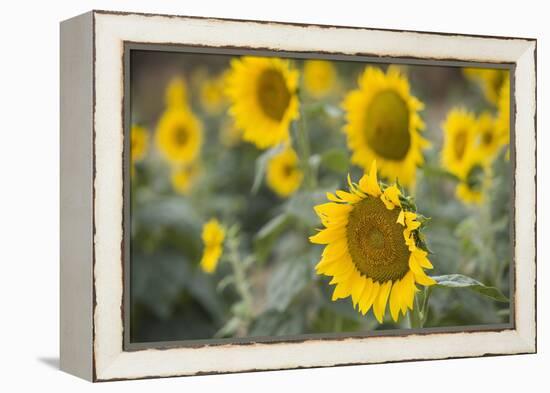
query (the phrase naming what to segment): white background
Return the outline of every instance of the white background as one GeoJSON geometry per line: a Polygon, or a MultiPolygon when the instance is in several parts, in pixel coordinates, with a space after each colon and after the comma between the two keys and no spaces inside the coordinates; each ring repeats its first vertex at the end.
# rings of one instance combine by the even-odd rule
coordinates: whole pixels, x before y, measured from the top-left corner
{"type": "Polygon", "coordinates": [[[478,1],[456,0],[452,2],[407,0],[377,1],[292,1],[197,0],[193,1],[108,1],[34,2],[22,0],[4,3],[0,16],[0,228],[0,392],[31,390],[96,391],[131,391],[136,392],[156,390],[185,392],[254,391],[270,392],[319,391],[404,391],[443,392],[476,391],[504,392],[525,390],[548,391],[547,373],[550,369],[550,342],[546,336],[549,316],[546,283],[548,250],[544,245],[550,234],[545,224],[549,222],[549,208],[545,201],[550,190],[547,168],[550,164],[546,116],[550,103],[546,70],[550,69],[550,27],[544,1],[478,1]],[[99,9],[357,26],[462,33],[527,37],[538,38],[538,226],[538,355],[529,355],[302,370],[91,384],[58,371],[59,177],[59,22],[91,9],[99,9]]]}

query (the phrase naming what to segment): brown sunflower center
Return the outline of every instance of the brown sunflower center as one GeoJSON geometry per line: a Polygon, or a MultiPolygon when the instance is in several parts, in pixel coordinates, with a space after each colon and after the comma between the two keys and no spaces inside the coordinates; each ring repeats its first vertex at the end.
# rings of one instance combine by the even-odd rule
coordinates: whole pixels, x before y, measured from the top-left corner
{"type": "Polygon", "coordinates": [[[288,164],[284,165],[283,164],[282,171],[284,177],[289,177],[294,173],[295,169],[294,165],[288,164]]]}
{"type": "Polygon", "coordinates": [[[468,135],[466,131],[464,130],[460,130],[455,134],[454,141],[454,149],[455,159],[460,161],[463,157],[466,149],[468,135]]]}
{"type": "Polygon", "coordinates": [[[189,134],[188,129],[182,126],[178,126],[174,129],[173,136],[173,143],[179,147],[186,145],[189,139],[189,134]]]}
{"type": "Polygon", "coordinates": [[[270,118],[276,121],[281,121],[283,118],[291,99],[291,95],[287,87],[284,77],[279,71],[272,69],[267,69],[261,73],[258,81],[257,92],[257,97],[262,110],[270,118]]]}
{"type": "Polygon", "coordinates": [[[400,161],[404,159],[410,149],[411,141],[411,136],[409,130],[409,109],[406,103],[395,91],[390,90],[386,90],[379,93],[375,96],[367,109],[365,127],[365,134],[367,142],[372,149],[379,155],[389,160],[400,161]]]}
{"type": "Polygon", "coordinates": [[[481,137],[482,144],[485,146],[490,146],[493,140],[493,133],[490,131],[492,130],[485,130],[482,134],[482,139],[481,137]]]}
{"type": "Polygon", "coordinates": [[[355,205],[349,216],[347,228],[347,234],[348,250],[353,262],[361,274],[378,282],[393,281],[400,279],[409,271],[408,263],[410,253],[404,241],[402,226],[396,222],[399,214],[399,209],[388,210],[379,198],[367,197],[355,205]]]}

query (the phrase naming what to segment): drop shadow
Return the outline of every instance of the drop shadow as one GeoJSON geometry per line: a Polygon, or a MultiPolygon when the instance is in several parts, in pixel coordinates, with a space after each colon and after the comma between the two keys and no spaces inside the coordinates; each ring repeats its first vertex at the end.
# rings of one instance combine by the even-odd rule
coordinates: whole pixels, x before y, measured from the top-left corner
{"type": "Polygon", "coordinates": [[[60,362],[59,357],[39,357],[37,360],[47,366],[54,369],[59,370],[60,364],[60,362]]]}

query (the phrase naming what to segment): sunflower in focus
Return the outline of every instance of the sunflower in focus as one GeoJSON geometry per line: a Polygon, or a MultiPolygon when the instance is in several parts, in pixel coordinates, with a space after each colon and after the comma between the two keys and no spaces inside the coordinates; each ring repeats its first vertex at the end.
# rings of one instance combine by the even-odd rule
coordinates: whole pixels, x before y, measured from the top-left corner
{"type": "Polygon", "coordinates": [[[292,69],[289,61],[276,58],[243,57],[232,60],[230,69],[227,75],[225,92],[230,100],[230,107],[229,112],[235,120],[235,125],[243,131],[243,140],[253,143],[261,150],[289,140],[289,127],[291,122],[299,117],[299,104],[297,95],[298,77],[298,72],[292,69]]]}
{"type": "Polygon", "coordinates": [[[201,105],[208,114],[215,115],[220,114],[224,108],[226,103],[226,97],[224,93],[224,82],[225,73],[217,77],[209,79],[205,79],[202,83],[200,89],[200,101],[201,105]]]}
{"type": "Polygon", "coordinates": [[[170,81],[165,91],[165,103],[168,108],[176,108],[187,107],[187,86],[183,78],[177,77],[170,81]]]}
{"type": "Polygon", "coordinates": [[[190,192],[199,174],[200,170],[199,164],[196,162],[189,164],[177,165],[172,168],[171,179],[172,186],[174,190],[181,194],[186,195],[190,192]]]}
{"type": "Polygon", "coordinates": [[[299,166],[299,160],[297,155],[293,149],[288,146],[286,149],[276,155],[269,161],[267,171],[267,183],[270,188],[281,197],[287,197],[296,191],[301,185],[303,178],[303,173],[299,166]]]}
{"type": "Polygon", "coordinates": [[[400,314],[404,315],[414,307],[414,296],[418,289],[416,284],[427,286],[435,284],[434,280],[425,274],[424,270],[433,268],[418,234],[423,223],[395,184],[387,187],[380,185],[377,179],[376,161],[373,161],[369,174],[365,174],[357,184],[352,183],[348,176],[349,192],[338,190],[336,194],[328,193],[327,197],[331,202],[316,206],[315,210],[325,228],[310,238],[310,242],[326,245],[322,254],[322,259],[316,267],[317,273],[333,277],[330,284],[335,284],[332,301],[351,296],[353,305],[364,315],[372,308],[377,321],[383,322],[387,303],[393,320],[397,321],[400,314]]]}
{"type": "Polygon", "coordinates": [[[202,143],[202,124],[188,108],[180,107],[166,110],[158,123],[156,135],[156,143],[161,154],[168,160],[174,164],[182,164],[192,162],[197,156],[200,150],[202,143]]]}
{"type": "Polygon", "coordinates": [[[304,69],[303,74],[304,82],[304,86],[307,92],[314,98],[323,98],[333,91],[337,83],[337,72],[335,67],[332,62],[321,60],[309,60],[304,62],[304,69]]]}
{"type": "Polygon", "coordinates": [[[202,238],[204,246],[203,255],[200,262],[200,265],[203,271],[207,273],[213,273],[216,269],[223,250],[223,245],[225,237],[225,231],[217,219],[213,218],[208,221],[203,227],[202,234],[202,238]]]}
{"type": "Polygon", "coordinates": [[[476,137],[476,120],[473,114],[462,108],[457,108],[450,111],[447,115],[446,119],[442,125],[444,136],[444,142],[442,150],[442,164],[447,170],[460,178],[464,177],[469,164],[468,161],[470,153],[476,137]]]}
{"type": "Polygon", "coordinates": [[[136,162],[142,160],[145,156],[147,152],[149,144],[149,135],[147,131],[144,127],[137,125],[133,125],[131,128],[130,147],[130,151],[131,163],[136,162]]]}
{"type": "Polygon", "coordinates": [[[496,69],[468,68],[464,68],[463,71],[466,77],[477,82],[480,85],[487,100],[494,105],[498,105],[500,95],[503,86],[506,81],[509,81],[509,71],[506,70],[496,69]]]}
{"type": "Polygon", "coordinates": [[[405,76],[395,67],[389,67],[387,73],[375,67],[367,67],[358,80],[359,87],[347,95],[342,105],[346,113],[346,124],[344,128],[348,145],[352,153],[351,161],[360,166],[366,171],[375,159],[379,163],[381,176],[392,181],[398,180],[402,185],[411,186],[415,184],[417,166],[424,162],[422,149],[429,146],[429,142],[421,136],[420,130],[425,126],[418,113],[423,108],[423,104],[410,93],[410,86],[405,76]]]}

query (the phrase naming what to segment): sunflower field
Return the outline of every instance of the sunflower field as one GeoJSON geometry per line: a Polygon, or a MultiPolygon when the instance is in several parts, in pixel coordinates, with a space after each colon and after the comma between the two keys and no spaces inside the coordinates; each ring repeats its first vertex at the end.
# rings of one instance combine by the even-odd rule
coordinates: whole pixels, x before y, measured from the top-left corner
{"type": "Polygon", "coordinates": [[[142,342],[338,334],[366,334],[376,330],[491,326],[510,323],[513,260],[511,251],[512,155],[510,148],[510,74],[506,69],[371,63],[353,60],[343,61],[132,50],[130,65],[130,274],[130,342],[142,342]]]}

